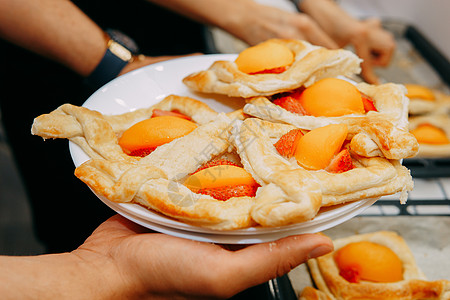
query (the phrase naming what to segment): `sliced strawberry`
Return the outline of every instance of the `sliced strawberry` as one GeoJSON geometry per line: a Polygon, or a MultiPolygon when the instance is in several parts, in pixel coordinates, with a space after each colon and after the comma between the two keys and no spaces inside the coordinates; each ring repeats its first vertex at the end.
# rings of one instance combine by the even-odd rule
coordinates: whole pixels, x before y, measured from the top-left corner
{"type": "Polygon", "coordinates": [[[349,149],[343,149],[332,159],[329,165],[328,165],[326,169],[328,172],[335,173],[340,173],[348,171],[354,168],[354,167],[351,156],[348,150],[349,149]]]}
{"type": "Polygon", "coordinates": [[[349,269],[341,270],[339,274],[341,276],[349,282],[352,283],[359,283],[360,281],[360,277],[358,269],[354,268],[347,268],[349,269]]]}
{"type": "Polygon", "coordinates": [[[234,186],[226,186],[214,188],[207,188],[198,190],[197,193],[202,194],[209,195],[218,200],[224,201],[229,199],[233,197],[242,197],[244,196],[253,197],[256,195],[256,191],[259,186],[251,185],[236,185],[234,186]]]}
{"type": "Polygon", "coordinates": [[[307,115],[307,113],[303,107],[298,99],[301,94],[303,91],[303,89],[298,89],[293,92],[286,95],[284,94],[280,97],[274,100],[273,103],[291,112],[302,115],[307,115]]]}
{"type": "Polygon", "coordinates": [[[279,67],[270,69],[266,69],[261,71],[249,73],[249,75],[264,74],[279,74],[284,72],[288,68],[285,66],[283,67],[279,67]]]}
{"type": "Polygon", "coordinates": [[[167,111],[159,109],[154,109],[151,117],[168,116],[173,116],[181,118],[188,120],[192,120],[190,119],[192,118],[175,110],[171,111],[167,111]]]}
{"type": "Polygon", "coordinates": [[[194,174],[200,171],[201,170],[215,166],[220,165],[227,165],[240,166],[235,163],[229,160],[223,159],[215,159],[217,160],[213,160],[206,163],[199,168],[193,173],[191,174],[194,174]]]}
{"type": "Polygon", "coordinates": [[[143,148],[132,151],[129,153],[127,153],[128,155],[133,156],[145,157],[146,156],[153,152],[156,148],[157,147],[154,147],[150,148],[143,148]]]}
{"type": "Polygon", "coordinates": [[[373,99],[369,96],[361,92],[360,92],[361,94],[364,107],[366,114],[369,111],[377,111],[376,107],[375,107],[373,99]]]}
{"type": "Polygon", "coordinates": [[[297,141],[304,135],[300,129],[293,129],[287,133],[282,136],[274,145],[277,150],[280,154],[281,155],[286,157],[289,158],[293,156],[295,151],[295,146],[297,145],[297,141]]]}

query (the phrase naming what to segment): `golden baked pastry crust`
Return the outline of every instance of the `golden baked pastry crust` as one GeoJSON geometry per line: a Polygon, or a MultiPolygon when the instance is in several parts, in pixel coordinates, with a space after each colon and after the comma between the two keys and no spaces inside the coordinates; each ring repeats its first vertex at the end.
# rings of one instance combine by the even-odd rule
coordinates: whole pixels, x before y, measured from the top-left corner
{"type": "Polygon", "coordinates": [[[283,44],[289,48],[294,54],[294,63],[285,71],[279,74],[260,74],[250,75],[238,70],[237,65],[232,61],[216,61],[206,70],[202,70],[189,75],[183,79],[183,83],[193,90],[198,92],[222,94],[234,97],[241,97],[245,98],[257,96],[265,96],[292,90],[304,85],[307,86],[318,80],[328,77],[334,77],[339,75],[346,76],[350,76],[359,73],[361,60],[354,54],[350,51],[341,49],[336,50],[332,50],[312,45],[307,42],[298,40],[278,39],[273,39],[269,41],[283,44]]]}
{"type": "Polygon", "coordinates": [[[96,111],[81,107],[68,104],[62,105],[49,114],[44,114],[36,118],[33,123],[31,130],[32,134],[39,135],[45,139],[66,138],[80,146],[87,155],[92,158],[101,158],[111,160],[137,160],[125,154],[115,140],[115,136],[121,136],[124,131],[136,123],[151,117],[154,109],[160,109],[169,111],[176,110],[186,115],[191,117],[194,122],[198,124],[204,124],[213,120],[218,114],[204,103],[191,98],[174,95],[169,95],[160,102],[147,108],[143,108],[117,115],[104,115],[96,111]],[[104,134],[97,134],[101,132],[104,134]]]}
{"type": "MultiPolygon", "coordinates": [[[[422,124],[430,124],[438,128],[443,130],[448,139],[450,140],[450,116],[445,114],[431,114],[427,115],[412,117],[409,118],[409,127],[411,131],[417,127],[422,124]]],[[[419,143],[419,151],[416,157],[421,158],[445,158],[450,157],[450,143],[446,144],[429,144],[419,143]]]]}
{"type": "MultiPolygon", "coordinates": [[[[356,283],[351,283],[347,281],[339,275],[339,270],[333,258],[334,252],[315,259],[310,259],[307,263],[314,282],[318,289],[332,299],[342,300],[353,299],[390,299],[394,300],[435,299],[449,299],[450,295],[450,281],[446,280],[427,281],[425,277],[416,264],[413,254],[406,243],[401,236],[393,232],[386,231],[377,232],[352,236],[340,239],[334,240],[335,251],[352,242],[365,241],[369,241],[386,246],[392,250],[401,259],[403,266],[403,280],[398,282],[386,283],[382,283],[363,281],[356,283]]],[[[305,295],[312,294],[314,297],[314,292],[310,290],[305,295]]],[[[316,299],[312,297],[303,299],[316,299]]]]}
{"type": "Polygon", "coordinates": [[[207,161],[232,151],[229,139],[229,131],[233,122],[226,114],[218,114],[199,101],[184,97],[170,96],[151,108],[113,116],[106,116],[86,108],[65,104],[49,114],[38,116],[33,124],[32,133],[47,138],[67,138],[81,146],[91,159],[76,168],[75,175],[84,182],[101,198],[120,203],[136,203],[165,215],[188,223],[216,229],[224,230],[248,227],[254,225],[249,212],[254,199],[250,197],[231,198],[227,201],[219,201],[207,195],[195,194],[182,184],[184,178],[207,161]],[[158,147],[155,151],[143,158],[130,157],[122,152],[117,139],[126,128],[143,119],[150,117],[154,108],[169,110],[176,109],[190,116],[201,125],[188,135],[158,147]]]}
{"type": "Polygon", "coordinates": [[[405,90],[403,86],[390,83],[377,86],[364,83],[360,83],[356,85],[359,90],[373,99],[374,104],[378,111],[371,111],[363,115],[352,114],[339,117],[322,117],[306,116],[293,113],[273,103],[266,97],[255,97],[247,99],[247,103],[244,107],[244,112],[255,117],[274,122],[290,124],[300,128],[304,128],[309,130],[330,124],[337,123],[346,123],[349,127],[349,134],[355,137],[351,146],[352,150],[362,156],[370,157],[379,156],[383,156],[389,159],[400,159],[408,157],[413,157],[418,152],[418,143],[414,136],[408,132],[408,98],[405,97],[405,90]]]}
{"type": "Polygon", "coordinates": [[[314,171],[305,170],[296,163],[295,158],[289,160],[281,156],[273,145],[281,136],[296,127],[285,124],[273,123],[255,118],[247,118],[235,133],[235,143],[242,162],[246,169],[261,186],[257,194],[261,194],[273,184],[279,195],[275,196],[256,198],[255,206],[252,210],[252,217],[259,223],[264,222],[268,225],[283,221],[289,223],[297,219],[296,212],[303,217],[313,215],[314,211],[307,213],[301,213],[304,203],[309,203],[310,207],[317,209],[317,199],[321,199],[319,206],[329,206],[369,198],[376,198],[386,195],[402,192],[401,201],[406,200],[406,192],[412,190],[413,184],[409,171],[396,160],[389,160],[379,157],[367,158],[356,155],[352,157],[357,168],[341,173],[330,173],[324,170],[314,171]],[[282,211],[284,206],[286,206],[286,212],[282,211]]]}
{"type": "Polygon", "coordinates": [[[265,226],[282,226],[314,219],[321,207],[368,198],[375,198],[401,191],[405,199],[407,190],[412,189],[412,181],[408,170],[397,161],[379,157],[367,158],[356,156],[355,161],[357,168],[341,174],[334,174],[323,171],[307,171],[278,154],[274,146],[275,141],[294,126],[285,124],[273,123],[255,118],[243,119],[242,110],[227,114],[218,114],[199,101],[184,97],[170,96],[151,108],[113,116],[107,116],[95,111],[67,104],[50,113],[36,118],[31,131],[45,138],[66,138],[78,144],[91,159],[76,168],[75,175],[84,182],[101,198],[120,203],[136,203],[162,214],[187,223],[220,230],[229,230],[248,227],[258,224],[265,226]],[[161,107],[166,110],[176,109],[192,117],[200,126],[187,135],[160,146],[142,159],[126,155],[118,144],[118,139],[124,130],[142,119],[149,118],[154,107],[161,107]],[[261,186],[254,197],[237,197],[221,202],[209,196],[194,193],[183,185],[185,178],[209,160],[232,154],[261,186]]]}

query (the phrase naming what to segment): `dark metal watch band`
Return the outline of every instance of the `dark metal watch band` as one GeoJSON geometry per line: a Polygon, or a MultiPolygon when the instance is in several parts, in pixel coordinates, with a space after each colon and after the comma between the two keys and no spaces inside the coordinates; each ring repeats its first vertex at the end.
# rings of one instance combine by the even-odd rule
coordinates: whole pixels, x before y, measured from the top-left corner
{"type": "Polygon", "coordinates": [[[85,84],[94,89],[98,89],[99,88],[116,77],[125,66],[127,65],[128,61],[125,61],[117,56],[108,48],[105,53],[101,61],[94,71],[85,79],[85,84]]]}

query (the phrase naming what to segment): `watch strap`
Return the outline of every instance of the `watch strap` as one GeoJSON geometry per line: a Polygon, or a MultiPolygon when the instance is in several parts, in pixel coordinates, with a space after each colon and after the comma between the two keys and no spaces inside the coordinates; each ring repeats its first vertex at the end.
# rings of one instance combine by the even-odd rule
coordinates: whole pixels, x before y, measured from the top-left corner
{"type": "Polygon", "coordinates": [[[102,59],[94,71],[85,79],[85,83],[92,88],[96,89],[102,86],[116,77],[120,72],[127,64],[128,62],[115,55],[108,47],[102,59]]]}
{"type": "Polygon", "coordinates": [[[134,53],[131,51],[137,51],[138,48],[134,41],[122,33],[116,30],[105,31],[105,37],[107,48],[103,58],[94,70],[85,80],[85,84],[91,88],[95,89],[99,88],[116,77],[126,65],[134,60],[134,53]],[[127,45],[131,47],[130,50],[127,45]]]}

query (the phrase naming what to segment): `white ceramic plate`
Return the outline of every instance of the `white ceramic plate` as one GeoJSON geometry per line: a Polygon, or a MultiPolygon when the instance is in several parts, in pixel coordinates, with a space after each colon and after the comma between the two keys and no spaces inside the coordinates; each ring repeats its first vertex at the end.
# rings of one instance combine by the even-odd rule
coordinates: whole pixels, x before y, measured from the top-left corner
{"type": "MultiPolygon", "coordinates": [[[[99,111],[105,114],[119,114],[150,106],[160,101],[170,94],[191,97],[203,101],[216,111],[229,112],[242,107],[244,103],[243,99],[193,93],[181,82],[184,77],[196,71],[207,69],[215,60],[234,60],[236,56],[228,54],[222,55],[207,55],[187,57],[154,64],[126,74],[112,81],[101,88],[86,101],[83,106],[99,111]]],[[[236,244],[260,243],[275,240],[288,235],[318,232],[335,226],[357,215],[373,204],[377,199],[368,199],[337,206],[320,212],[313,220],[305,222],[281,227],[271,228],[258,227],[229,231],[219,231],[186,224],[134,204],[112,202],[97,195],[107,205],[121,215],[145,227],[161,232],[180,237],[209,242],[236,244]]],[[[70,151],[75,165],[78,166],[90,158],[75,143],[69,143],[70,151]]]]}

